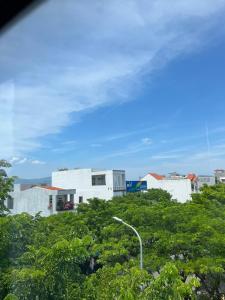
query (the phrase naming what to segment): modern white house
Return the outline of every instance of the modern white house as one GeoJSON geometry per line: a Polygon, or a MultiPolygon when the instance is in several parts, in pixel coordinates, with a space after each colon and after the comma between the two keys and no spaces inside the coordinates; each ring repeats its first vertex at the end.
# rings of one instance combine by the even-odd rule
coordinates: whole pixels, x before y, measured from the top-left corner
{"type": "Polygon", "coordinates": [[[34,215],[41,211],[41,216],[49,216],[63,211],[74,210],[77,204],[75,200],[76,189],[67,189],[67,190],[56,187],[50,186],[36,186],[16,184],[15,183],[13,192],[11,192],[11,196],[6,202],[6,206],[10,211],[11,214],[19,214],[25,212],[34,215]]]}
{"type": "Polygon", "coordinates": [[[181,177],[167,177],[163,175],[159,175],[155,173],[149,173],[141,179],[147,181],[147,189],[149,189],[156,188],[165,190],[172,195],[172,198],[177,200],[179,202],[183,203],[187,201],[187,200],[191,200],[191,194],[197,190],[193,190],[193,184],[191,179],[186,177],[187,178],[181,177]]]}
{"type": "Polygon", "coordinates": [[[116,196],[123,196],[126,192],[126,187],[125,170],[97,170],[88,168],[90,169],[72,169],[68,170],[56,171],[52,173],[52,185],[61,188],[66,189],[75,189],[76,193],[74,197],[75,202],[81,203],[82,202],[86,202],[87,200],[95,197],[101,199],[109,200],[116,196]]]}

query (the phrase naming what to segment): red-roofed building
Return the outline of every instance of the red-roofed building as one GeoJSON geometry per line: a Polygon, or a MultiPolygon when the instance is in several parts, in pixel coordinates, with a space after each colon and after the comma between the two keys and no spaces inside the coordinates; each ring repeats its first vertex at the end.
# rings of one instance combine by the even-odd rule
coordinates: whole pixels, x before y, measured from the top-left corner
{"type": "Polygon", "coordinates": [[[142,180],[147,182],[147,189],[162,189],[166,191],[171,194],[172,198],[177,200],[179,202],[186,202],[186,201],[191,199],[191,195],[193,191],[192,188],[192,181],[195,177],[190,175],[195,175],[193,174],[189,174],[188,178],[184,176],[182,176],[176,173],[172,173],[167,177],[163,175],[160,175],[156,173],[148,173],[147,175],[142,178],[142,180]]]}
{"type": "Polygon", "coordinates": [[[191,173],[187,175],[186,178],[191,180],[192,182],[196,182],[197,180],[197,176],[193,173],[191,173]]]}
{"type": "Polygon", "coordinates": [[[148,189],[153,188],[160,188],[161,184],[160,181],[162,181],[165,177],[164,175],[160,175],[156,173],[151,173],[153,172],[149,173],[141,179],[144,181],[147,181],[147,187],[148,189]]]}
{"type": "Polygon", "coordinates": [[[160,180],[164,179],[166,177],[164,175],[160,175],[156,173],[148,173],[155,178],[155,179],[160,180]]]}
{"type": "Polygon", "coordinates": [[[76,189],[65,189],[53,186],[41,185],[42,186],[34,185],[28,185],[14,184],[14,192],[11,192],[12,199],[7,200],[6,206],[7,206],[12,214],[18,214],[24,212],[34,215],[41,211],[41,216],[48,216],[63,211],[74,210],[75,206],[75,200],[76,189]]]}
{"type": "Polygon", "coordinates": [[[57,190],[55,191],[60,190],[64,190],[62,188],[50,186],[36,186],[38,187],[50,190],[57,190]]]}
{"type": "Polygon", "coordinates": [[[190,173],[185,177],[191,181],[191,189],[193,193],[198,191],[198,176],[197,178],[196,174],[192,173],[190,173]]]}

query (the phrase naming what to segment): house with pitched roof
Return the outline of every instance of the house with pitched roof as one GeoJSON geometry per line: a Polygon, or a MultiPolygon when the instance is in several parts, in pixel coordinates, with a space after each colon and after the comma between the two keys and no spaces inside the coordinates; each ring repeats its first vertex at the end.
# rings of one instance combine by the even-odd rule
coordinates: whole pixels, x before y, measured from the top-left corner
{"type": "Polygon", "coordinates": [[[171,194],[172,198],[178,200],[176,201],[181,202],[183,203],[189,200],[191,200],[191,194],[196,191],[193,187],[193,183],[192,182],[194,178],[195,177],[191,178],[191,176],[178,176],[176,173],[176,176],[170,176],[160,175],[156,173],[149,173],[143,177],[142,180],[147,181],[147,188],[149,189],[153,189],[153,188],[166,190],[167,192],[171,194]]]}

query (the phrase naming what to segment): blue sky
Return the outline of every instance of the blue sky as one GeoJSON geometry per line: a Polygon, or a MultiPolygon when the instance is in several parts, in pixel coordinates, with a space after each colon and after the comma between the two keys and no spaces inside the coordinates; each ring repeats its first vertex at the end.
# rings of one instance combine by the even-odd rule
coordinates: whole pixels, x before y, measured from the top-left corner
{"type": "Polygon", "coordinates": [[[147,1],[143,0],[107,1],[102,0],[68,1],[59,1],[53,0],[41,6],[11,28],[0,37],[0,105],[2,125],[0,129],[1,143],[0,156],[11,161],[13,166],[11,174],[29,178],[47,176],[55,169],[62,167],[84,167],[126,169],[128,179],[135,179],[149,171],[164,173],[175,171],[181,172],[212,173],[215,168],[225,168],[225,107],[224,103],[225,93],[225,32],[224,27],[225,1],[219,0],[174,0],[172,4],[165,0],[147,1]]]}

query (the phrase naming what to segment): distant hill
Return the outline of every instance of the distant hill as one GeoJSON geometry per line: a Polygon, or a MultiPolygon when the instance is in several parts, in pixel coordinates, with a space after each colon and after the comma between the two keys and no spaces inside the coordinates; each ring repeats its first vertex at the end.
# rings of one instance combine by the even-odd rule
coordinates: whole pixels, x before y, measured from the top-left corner
{"type": "Polygon", "coordinates": [[[51,177],[45,177],[43,178],[27,179],[21,178],[17,178],[15,181],[16,184],[40,184],[45,183],[43,184],[51,185],[51,177]]]}

